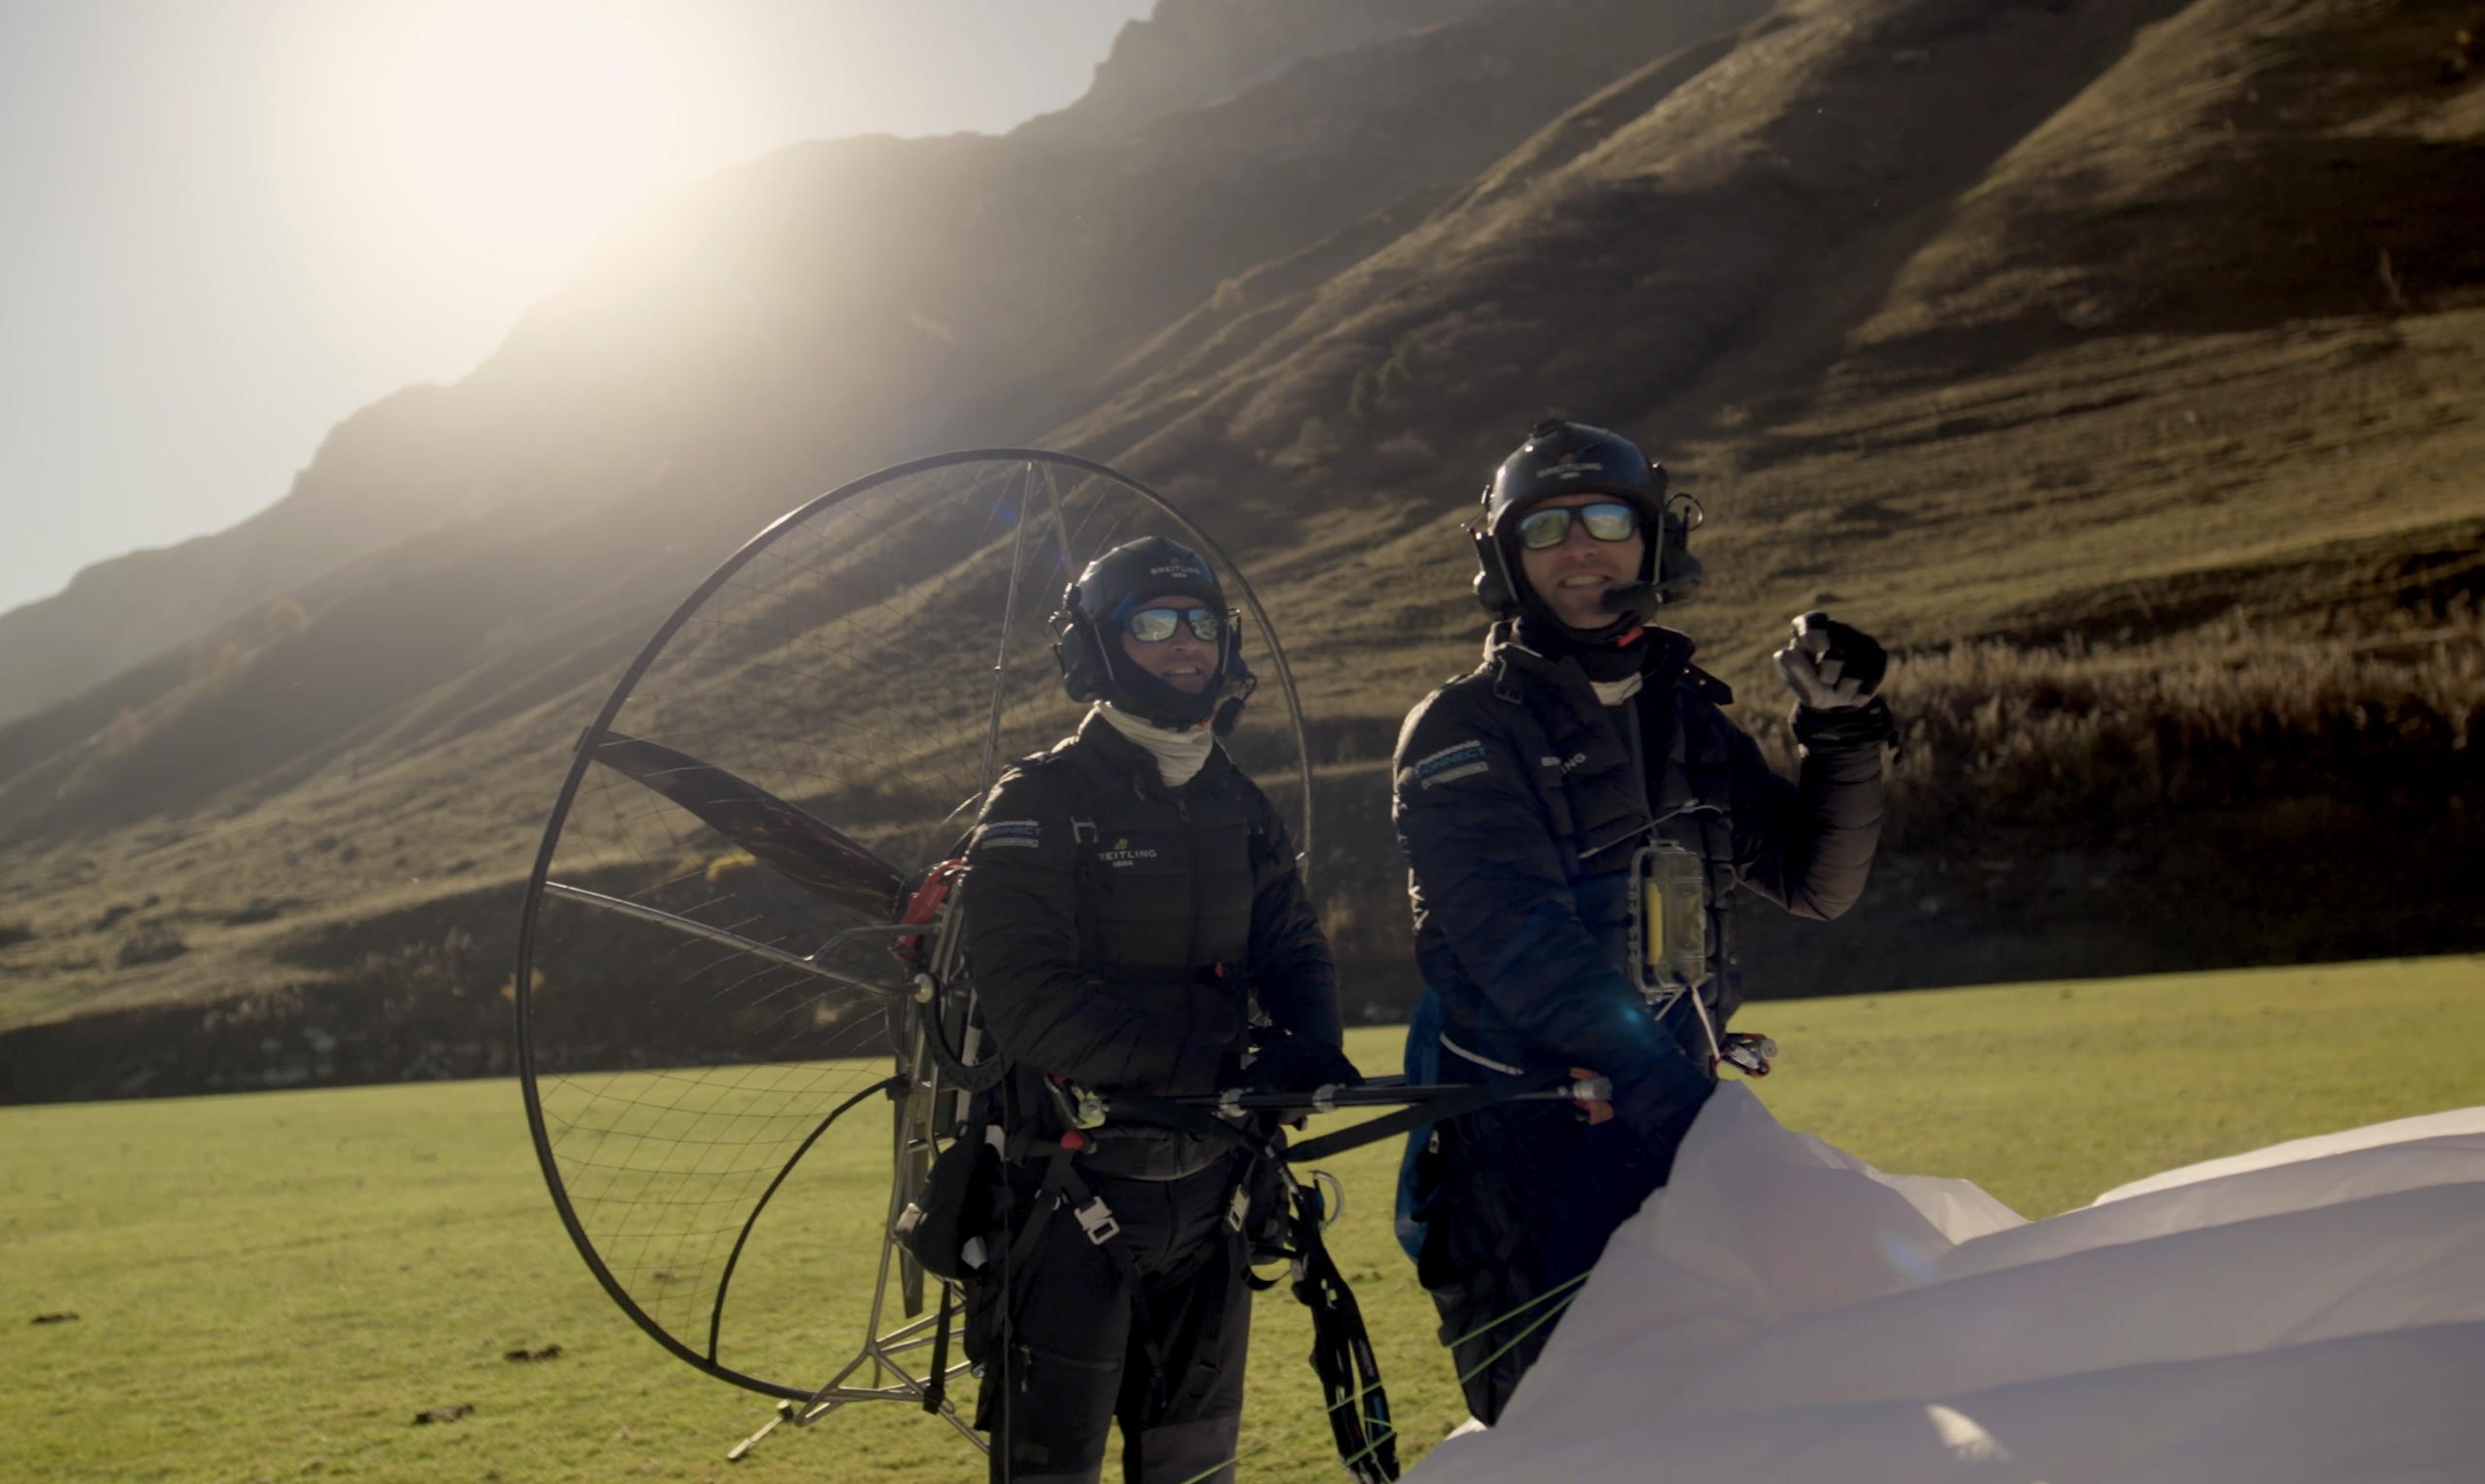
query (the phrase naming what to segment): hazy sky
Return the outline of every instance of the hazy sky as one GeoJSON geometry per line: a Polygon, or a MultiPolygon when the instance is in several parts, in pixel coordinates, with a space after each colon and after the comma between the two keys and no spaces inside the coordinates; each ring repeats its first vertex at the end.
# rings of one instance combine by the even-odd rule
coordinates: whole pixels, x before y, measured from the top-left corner
{"type": "Polygon", "coordinates": [[[601,219],[644,185],[709,172],[806,138],[1000,130],[1077,97],[1122,23],[1152,7],[1134,0],[0,0],[0,611],[57,590],[88,562],[225,527],[282,497],[326,429],[348,412],[410,382],[455,380],[489,353],[524,306],[554,288],[601,219]]]}

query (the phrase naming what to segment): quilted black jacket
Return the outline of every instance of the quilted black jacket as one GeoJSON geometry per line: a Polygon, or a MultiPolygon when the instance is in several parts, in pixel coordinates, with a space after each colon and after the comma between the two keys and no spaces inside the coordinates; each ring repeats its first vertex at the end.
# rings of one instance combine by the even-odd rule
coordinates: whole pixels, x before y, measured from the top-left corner
{"type": "Polygon", "coordinates": [[[1278,1027],[1334,1046],[1342,1039],[1334,961],[1297,871],[1289,837],[1268,798],[1216,748],[1197,775],[1177,789],[1164,786],[1155,759],[1092,713],[1072,739],[1017,764],[999,780],[972,838],[963,898],[970,963],[986,1023],[1006,1056],[1022,1068],[1090,1086],[1179,1095],[1217,1091],[1236,1082],[1250,994],[1278,1027]]]}

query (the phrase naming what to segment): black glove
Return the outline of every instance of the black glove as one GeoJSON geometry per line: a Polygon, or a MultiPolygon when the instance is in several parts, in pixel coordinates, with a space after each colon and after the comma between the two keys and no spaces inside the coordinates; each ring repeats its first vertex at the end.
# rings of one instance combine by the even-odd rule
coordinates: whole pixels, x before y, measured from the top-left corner
{"type": "Polygon", "coordinates": [[[1888,656],[1882,645],[1859,630],[1814,610],[1793,620],[1793,636],[1787,647],[1774,653],[1775,662],[1801,706],[1822,711],[1861,709],[1871,702],[1887,670],[1888,656]]]}
{"type": "Polygon", "coordinates": [[[1254,1028],[1255,1057],[1242,1071],[1244,1088],[1255,1091],[1308,1092],[1329,1084],[1357,1085],[1365,1078],[1340,1047],[1295,1035],[1276,1026],[1254,1028]]]}
{"type": "Polygon", "coordinates": [[[1703,1074],[1685,1055],[1667,1055],[1645,1074],[1617,1080],[1613,1105],[1616,1117],[1645,1149],[1668,1162],[1716,1084],[1714,1077],[1703,1074]]]}

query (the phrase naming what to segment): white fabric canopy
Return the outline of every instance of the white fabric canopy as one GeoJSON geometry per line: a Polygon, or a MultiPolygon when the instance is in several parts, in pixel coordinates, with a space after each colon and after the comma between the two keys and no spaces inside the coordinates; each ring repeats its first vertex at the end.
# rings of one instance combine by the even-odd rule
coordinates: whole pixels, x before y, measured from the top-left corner
{"type": "Polygon", "coordinates": [[[2009,1484],[2485,1480],[2485,1107],[2405,1120],[2174,1171],[2111,1192],[2091,1206],[2030,1224],[1967,1181],[1882,1173],[1811,1137],[1784,1131],[1745,1086],[1722,1085],[1686,1138],[1670,1183],[1620,1230],[1496,1428],[1444,1441],[1409,1476],[1419,1484],[1518,1480],[1877,1484],[1950,1479],[2009,1484]]]}

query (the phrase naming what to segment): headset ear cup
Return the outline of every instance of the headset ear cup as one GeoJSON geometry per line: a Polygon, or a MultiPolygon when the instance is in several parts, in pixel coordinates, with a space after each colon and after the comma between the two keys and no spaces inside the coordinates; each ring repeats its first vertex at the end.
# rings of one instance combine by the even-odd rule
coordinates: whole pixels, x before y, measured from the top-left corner
{"type": "Polygon", "coordinates": [[[1507,618],[1517,610],[1519,602],[1499,544],[1488,534],[1471,526],[1467,529],[1474,548],[1478,570],[1473,585],[1478,603],[1497,618],[1507,618]]]}
{"type": "Polygon", "coordinates": [[[1658,603],[1679,602],[1702,577],[1702,563],[1687,550],[1690,522],[1670,510],[1663,517],[1663,538],[1659,553],[1656,593],[1658,603]]]}
{"type": "Polygon", "coordinates": [[[1108,694],[1110,678],[1091,624],[1074,618],[1062,631],[1053,648],[1061,669],[1065,690],[1074,702],[1086,703],[1102,699],[1108,694]]]}
{"type": "Polygon", "coordinates": [[[1224,689],[1233,690],[1240,688],[1241,693],[1247,696],[1249,687],[1255,679],[1242,654],[1241,640],[1241,613],[1239,609],[1227,611],[1220,674],[1224,689]]]}

